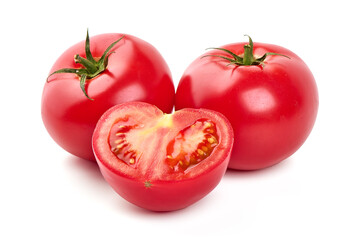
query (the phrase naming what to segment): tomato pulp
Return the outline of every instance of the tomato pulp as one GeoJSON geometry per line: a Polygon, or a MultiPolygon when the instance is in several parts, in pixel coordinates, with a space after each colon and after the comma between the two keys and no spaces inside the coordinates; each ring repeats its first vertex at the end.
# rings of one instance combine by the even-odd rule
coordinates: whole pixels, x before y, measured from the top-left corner
{"type": "Polygon", "coordinates": [[[251,43],[237,43],[226,45],[220,48],[210,51],[194,61],[184,73],[179,83],[176,94],[175,109],[189,108],[206,108],[221,112],[227,117],[233,126],[235,139],[232,156],[229,164],[229,168],[241,170],[254,170],[271,166],[289,157],[302,145],[310,133],[316,118],[318,107],[318,96],[317,87],[313,75],[307,66],[296,54],[282,47],[269,44],[253,43],[249,37],[251,43]],[[241,61],[245,53],[245,49],[253,51],[253,58],[249,60],[259,59],[248,65],[237,64],[237,60],[241,61]],[[270,54],[262,58],[268,52],[276,53],[284,56],[270,54]]]}
{"type": "MultiPolygon", "coordinates": [[[[102,34],[90,38],[90,50],[95,60],[98,60],[111,44],[123,37],[118,43],[111,48],[108,56],[106,69],[94,78],[87,79],[83,91],[80,86],[80,75],[68,73],[59,73],[50,76],[44,87],[41,106],[42,110],[42,118],[46,128],[53,139],[63,148],[74,155],[86,159],[95,160],[91,146],[91,138],[98,119],[108,109],[117,104],[130,101],[144,101],[155,105],[165,112],[172,112],[175,92],[168,66],[158,51],[150,44],[140,39],[130,35],[116,34],[102,34]],[[84,91],[89,97],[84,95],[84,91]]],[[[60,56],[51,69],[50,73],[66,68],[79,69],[84,70],[83,66],[74,61],[74,55],[80,59],[88,54],[85,49],[85,42],[81,42],[68,49],[60,56]]]]}
{"type": "Polygon", "coordinates": [[[188,206],[199,200],[209,193],[219,182],[226,171],[233,143],[233,134],[231,125],[223,115],[214,111],[202,109],[184,109],[171,114],[165,114],[154,105],[138,102],[131,102],[115,106],[110,109],[100,118],[93,135],[93,148],[98,164],[103,175],[106,180],[118,194],[128,201],[140,207],[155,211],[170,211],[180,209],[188,206]]]}

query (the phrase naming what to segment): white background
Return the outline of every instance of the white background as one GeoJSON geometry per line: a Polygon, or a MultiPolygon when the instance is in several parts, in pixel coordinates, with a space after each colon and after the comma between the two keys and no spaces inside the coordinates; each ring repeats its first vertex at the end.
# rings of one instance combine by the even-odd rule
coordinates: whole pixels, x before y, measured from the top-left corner
{"type": "Polygon", "coordinates": [[[0,213],[0,239],[194,239],[200,237],[211,239],[226,237],[230,239],[292,240],[297,239],[360,239],[360,168],[359,139],[360,131],[360,78],[359,69],[360,43],[359,26],[360,18],[356,1],[186,1],[63,1],[56,3],[49,1],[8,1],[1,4],[0,71],[1,136],[0,213]],[[84,40],[87,26],[91,36],[109,32],[117,32],[135,35],[151,43],[160,51],[170,67],[176,85],[186,67],[207,48],[247,40],[244,34],[249,34],[254,41],[271,43],[283,46],[295,52],[308,64],[317,81],[320,99],[320,106],[316,124],[306,143],[290,158],[278,165],[261,171],[244,172],[228,171],[217,188],[201,201],[181,211],[165,213],[155,213],[143,210],[128,203],[117,195],[103,179],[95,163],[82,160],[70,155],[55,144],[46,131],[41,120],[40,105],[43,85],[52,64],[62,52],[75,43],[84,40]]]}

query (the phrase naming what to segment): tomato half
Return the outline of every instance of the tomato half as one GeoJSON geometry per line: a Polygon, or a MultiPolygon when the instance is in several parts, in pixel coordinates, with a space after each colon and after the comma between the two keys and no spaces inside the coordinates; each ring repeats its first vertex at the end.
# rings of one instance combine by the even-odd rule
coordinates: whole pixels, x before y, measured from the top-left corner
{"type": "MultiPolygon", "coordinates": [[[[46,128],[53,139],[63,148],[69,152],[81,158],[95,160],[91,146],[91,139],[93,131],[100,116],[108,109],[117,104],[130,101],[144,101],[155,105],[165,112],[172,112],[175,92],[169,68],[159,52],[150,44],[140,39],[130,35],[116,34],[102,34],[90,38],[90,51],[95,61],[99,60],[108,47],[115,41],[119,40],[110,50],[105,60],[106,66],[105,70],[92,78],[85,78],[86,82],[81,88],[81,74],[67,73],[52,74],[44,86],[41,106],[42,110],[42,118],[46,128]]],[[[84,59],[88,54],[85,49],[86,42],[81,42],[66,50],[57,60],[49,73],[53,73],[60,69],[79,69],[81,73],[85,69],[79,62],[89,63],[84,59]]]]}
{"type": "Polygon", "coordinates": [[[110,109],[100,118],[93,135],[93,148],[98,164],[103,175],[106,180],[118,194],[128,201],[143,208],[155,211],[168,211],[180,209],[188,206],[201,199],[217,185],[226,171],[233,143],[233,134],[231,126],[227,119],[221,114],[210,110],[200,109],[185,109],[169,114],[165,114],[154,105],[138,102],[119,104],[110,109]]]}
{"type": "Polygon", "coordinates": [[[285,48],[271,44],[253,43],[249,37],[250,43],[234,43],[210,51],[194,61],[187,69],[180,80],[176,94],[175,109],[189,108],[207,108],[221,112],[227,117],[233,126],[235,139],[233,151],[229,165],[231,169],[246,170],[261,169],[275,164],[289,157],[302,145],[310,133],[316,118],[318,107],[318,96],[317,87],[313,75],[307,66],[297,55],[285,48]]]}

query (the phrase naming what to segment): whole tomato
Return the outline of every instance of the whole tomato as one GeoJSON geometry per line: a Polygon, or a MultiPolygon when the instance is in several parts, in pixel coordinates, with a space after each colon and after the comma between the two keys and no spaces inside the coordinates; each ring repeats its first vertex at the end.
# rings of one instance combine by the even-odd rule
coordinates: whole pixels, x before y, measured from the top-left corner
{"type": "Polygon", "coordinates": [[[184,73],[179,83],[176,94],[175,105],[176,110],[188,107],[213,109],[222,113],[227,117],[233,126],[235,140],[229,168],[241,170],[252,170],[264,168],[276,164],[292,155],[304,142],[312,130],[317,114],[319,100],[317,88],[313,75],[305,63],[294,53],[282,47],[274,45],[261,43],[253,43],[249,36],[249,43],[237,43],[226,45],[220,48],[215,48],[193,62],[184,73]]]}
{"type": "Polygon", "coordinates": [[[168,211],[177,210],[191,205],[205,196],[219,183],[227,168],[233,143],[233,132],[229,121],[221,114],[212,110],[200,109],[183,109],[170,114],[165,114],[154,105],[141,102],[129,102],[114,106],[104,113],[98,122],[93,135],[93,149],[102,174],[105,179],[118,194],[128,201],[140,207],[155,211],[168,211]]]}
{"type": "Polygon", "coordinates": [[[84,159],[95,160],[91,145],[91,140],[94,129],[99,118],[109,108],[120,103],[132,101],[141,101],[150,103],[155,105],[165,112],[172,112],[175,91],[169,68],[159,52],[150,44],[133,36],[114,33],[99,35],[89,38],[87,34],[86,40],[71,47],[60,56],[50,70],[50,75],[44,86],[41,105],[42,118],[45,126],[52,138],[63,148],[74,155],[84,159]]]}

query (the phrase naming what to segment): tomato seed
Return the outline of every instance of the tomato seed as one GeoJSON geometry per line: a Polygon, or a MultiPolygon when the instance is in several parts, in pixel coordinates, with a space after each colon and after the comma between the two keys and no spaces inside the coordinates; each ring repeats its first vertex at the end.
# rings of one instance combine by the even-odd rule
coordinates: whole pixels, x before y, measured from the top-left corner
{"type": "Polygon", "coordinates": [[[118,144],[116,147],[117,149],[121,149],[127,144],[123,143],[120,143],[122,144],[118,144]]]}
{"type": "Polygon", "coordinates": [[[197,151],[199,154],[200,155],[204,155],[204,151],[200,150],[202,149],[197,149],[197,151]]]}

